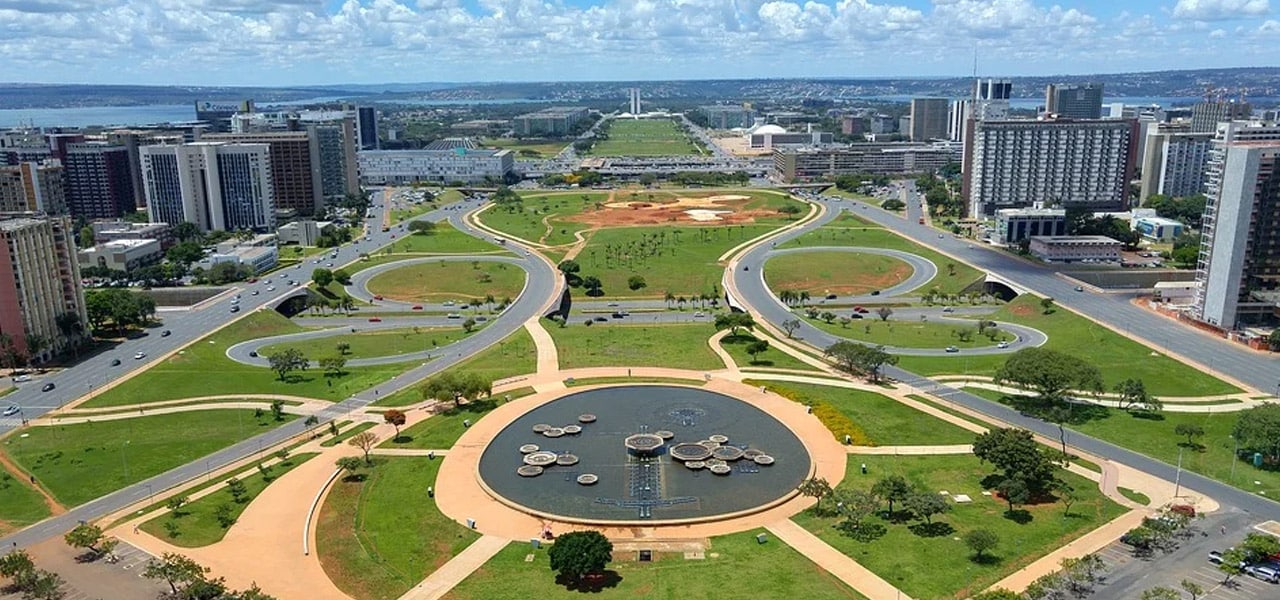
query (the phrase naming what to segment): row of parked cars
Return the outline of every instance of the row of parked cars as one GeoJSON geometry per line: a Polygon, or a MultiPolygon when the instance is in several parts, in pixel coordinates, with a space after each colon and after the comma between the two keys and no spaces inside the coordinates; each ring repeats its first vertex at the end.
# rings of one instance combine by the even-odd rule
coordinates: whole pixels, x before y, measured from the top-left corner
{"type": "MultiPolygon", "coordinates": [[[[1268,583],[1276,584],[1280,584],[1280,559],[1272,555],[1266,560],[1252,564],[1242,562],[1240,565],[1244,573],[1268,583]]],[[[1209,552],[1208,557],[1209,562],[1216,565],[1222,564],[1223,560],[1223,552],[1215,550],[1209,552]]]]}

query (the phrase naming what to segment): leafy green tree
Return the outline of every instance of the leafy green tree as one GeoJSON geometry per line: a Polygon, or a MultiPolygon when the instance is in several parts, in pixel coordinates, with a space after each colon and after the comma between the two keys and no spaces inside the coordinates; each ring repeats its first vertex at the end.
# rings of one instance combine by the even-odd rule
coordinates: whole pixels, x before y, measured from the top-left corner
{"type": "Polygon", "coordinates": [[[43,570],[37,569],[17,583],[23,592],[23,600],[62,600],[67,595],[63,589],[64,581],[59,574],[43,570]]]}
{"type": "Polygon", "coordinates": [[[433,234],[437,228],[437,224],[433,222],[425,220],[414,220],[409,223],[407,227],[409,231],[415,234],[425,235],[424,236],[433,234]]]}
{"type": "Polygon", "coordinates": [[[587,575],[601,572],[612,559],[612,543],[601,532],[588,530],[571,532],[560,535],[549,550],[550,568],[566,579],[579,580],[587,575]]]}
{"type": "Polygon", "coordinates": [[[988,529],[979,528],[968,531],[963,537],[963,541],[974,553],[976,559],[982,560],[987,552],[995,548],[999,543],[999,538],[996,533],[988,529]]]}
{"type": "Polygon", "coordinates": [[[284,401],[277,399],[271,402],[270,409],[274,420],[278,422],[283,421],[284,417],[284,401]]]}
{"type": "Polygon", "coordinates": [[[1268,402],[1239,413],[1233,431],[1233,437],[1240,442],[1240,449],[1246,453],[1262,453],[1270,457],[1273,462],[1280,461],[1280,404],[1268,402]]]}
{"type": "Polygon", "coordinates": [[[1050,297],[1045,297],[1040,300],[1040,304],[1042,309],[1042,314],[1048,315],[1054,312],[1054,306],[1055,300],[1050,297]]]}
{"type": "Polygon", "coordinates": [[[171,262],[183,264],[189,264],[194,263],[202,259],[204,255],[204,249],[200,244],[190,241],[185,241],[171,247],[166,251],[165,258],[171,262]]]}
{"type": "Polygon", "coordinates": [[[475,328],[477,324],[476,320],[473,318],[466,318],[461,325],[466,333],[471,333],[475,328]]]}
{"type": "Polygon", "coordinates": [[[894,313],[891,307],[885,306],[881,306],[876,312],[877,316],[879,316],[882,322],[888,320],[894,313]]]}
{"type": "Polygon", "coordinates": [[[1025,348],[1012,354],[996,372],[994,380],[998,384],[1013,383],[1036,391],[1042,402],[1051,402],[1061,400],[1067,391],[1073,389],[1094,392],[1102,391],[1102,378],[1099,369],[1078,357],[1054,350],[1039,348],[1025,348]]]}
{"type": "Polygon", "coordinates": [[[752,363],[755,363],[758,356],[769,349],[769,341],[761,339],[757,339],[747,344],[745,350],[752,358],[752,363]]]}
{"type": "Polygon", "coordinates": [[[87,549],[95,555],[99,555],[98,545],[104,540],[104,534],[102,529],[94,524],[82,523],[63,536],[65,541],[70,547],[87,549]]]}
{"type": "Polygon", "coordinates": [[[1031,493],[1026,483],[1023,479],[1016,477],[1010,477],[1005,479],[997,486],[997,490],[1005,500],[1008,505],[1008,512],[1013,513],[1017,506],[1023,505],[1030,501],[1031,493]]]}
{"type": "Polygon", "coordinates": [[[971,600],[1025,600],[1023,596],[1006,589],[1001,588],[994,590],[986,591],[971,597],[971,600]]]}
{"type": "Polygon", "coordinates": [[[0,556],[0,576],[14,580],[18,579],[21,574],[28,573],[35,570],[35,566],[34,562],[28,553],[22,549],[13,550],[0,556]]]}
{"type": "Polygon", "coordinates": [[[633,291],[636,291],[648,286],[644,277],[638,275],[634,275],[628,278],[628,288],[633,291]]]}
{"type": "Polygon", "coordinates": [[[1164,404],[1157,398],[1148,393],[1141,379],[1128,378],[1114,386],[1114,392],[1118,395],[1121,407],[1129,411],[1138,411],[1152,413],[1162,410],[1164,404]]]}
{"type": "Polygon", "coordinates": [[[1004,479],[1014,479],[1022,481],[1033,492],[1045,490],[1053,480],[1056,467],[1028,430],[1009,428],[994,428],[977,436],[973,448],[973,453],[982,461],[991,464],[1001,471],[1004,479]]]}
{"type": "Polygon", "coordinates": [[[347,479],[353,479],[358,478],[360,469],[366,466],[366,462],[358,457],[349,456],[340,458],[335,461],[336,466],[347,473],[347,479]]]}
{"type": "Polygon", "coordinates": [[[891,475],[881,478],[872,486],[871,492],[888,502],[888,507],[889,515],[892,516],[894,512],[894,503],[903,501],[912,493],[912,489],[905,479],[899,475],[891,475]]]}
{"type": "Polygon", "coordinates": [[[346,342],[340,342],[336,345],[336,349],[340,355],[347,355],[349,352],[351,347],[350,343],[346,342]]]}
{"type": "Polygon", "coordinates": [[[1186,446],[1192,447],[1196,447],[1195,439],[1204,435],[1204,430],[1201,426],[1191,423],[1179,423],[1174,430],[1175,434],[1181,436],[1187,436],[1186,446]]]}
{"type": "Polygon", "coordinates": [[[1198,600],[1198,598],[1206,593],[1205,589],[1195,581],[1188,579],[1183,579],[1180,583],[1181,590],[1185,591],[1191,596],[1191,600],[1198,600]]]}
{"type": "Polygon", "coordinates": [[[591,297],[598,297],[603,295],[602,289],[603,285],[602,281],[595,275],[589,275],[582,278],[582,286],[587,289],[587,295],[591,297]]]}
{"type": "Polygon", "coordinates": [[[144,578],[163,581],[170,585],[172,594],[176,595],[180,592],[193,584],[205,581],[205,576],[210,570],[187,557],[176,553],[165,552],[160,559],[153,559],[148,562],[142,574],[144,578]]]}
{"type": "Polygon", "coordinates": [[[166,506],[176,517],[185,514],[181,512],[182,507],[186,505],[189,500],[189,496],[183,495],[177,495],[170,498],[166,501],[166,506]]]}
{"type": "Polygon", "coordinates": [[[1181,593],[1172,588],[1160,586],[1160,587],[1151,588],[1143,591],[1140,596],[1140,600],[1182,600],[1181,593]]]}
{"type": "Polygon", "coordinates": [[[832,497],[837,503],[837,511],[844,521],[838,526],[845,530],[856,530],[860,528],[864,520],[876,512],[880,504],[875,495],[868,491],[838,488],[833,492],[832,497]]]}
{"type": "Polygon", "coordinates": [[[329,268],[314,268],[310,278],[318,287],[323,288],[327,286],[334,281],[334,277],[333,273],[329,268]]]}
{"type": "Polygon", "coordinates": [[[446,371],[427,381],[421,388],[424,399],[443,402],[448,401],[454,402],[456,406],[460,406],[463,399],[474,400],[490,396],[492,389],[492,381],[476,373],[461,373],[446,371]]]}
{"type": "Polygon", "coordinates": [[[80,228],[78,234],[77,247],[81,249],[87,249],[93,247],[95,244],[95,236],[92,226],[86,225],[80,228]]]}
{"type": "Polygon", "coordinates": [[[319,366],[329,375],[336,376],[342,375],[347,359],[342,356],[330,356],[328,357],[321,357],[318,361],[319,366]]]}
{"type": "Polygon", "coordinates": [[[1244,548],[1236,547],[1223,552],[1221,556],[1221,561],[1217,566],[1220,572],[1224,574],[1223,584],[1228,584],[1234,576],[1236,576],[1243,572],[1244,567],[1249,559],[1249,554],[1244,548]]]}
{"type": "Polygon", "coordinates": [[[1280,351],[1280,327],[1271,332],[1268,338],[1268,344],[1271,351],[1280,351]]]}
{"type": "Polygon", "coordinates": [[[175,225],[173,233],[175,238],[180,242],[185,242],[197,240],[202,236],[199,226],[194,223],[185,221],[175,225]]]}
{"type": "Polygon", "coordinates": [[[815,498],[815,511],[821,512],[822,500],[832,494],[833,488],[825,478],[815,478],[805,479],[797,489],[802,496],[815,498]]]}
{"type": "Polygon", "coordinates": [[[951,508],[946,500],[939,494],[926,491],[919,491],[908,496],[903,502],[904,508],[916,518],[923,521],[927,524],[931,524],[932,517],[947,511],[951,508]]]}
{"type": "Polygon", "coordinates": [[[824,351],[824,355],[836,361],[838,367],[846,371],[854,373],[861,373],[874,383],[879,381],[882,367],[887,364],[894,365],[898,363],[898,357],[886,352],[883,346],[870,346],[850,341],[842,341],[831,345],[824,351]]]}
{"type": "Polygon", "coordinates": [[[293,371],[303,369],[308,365],[308,360],[299,349],[290,347],[268,355],[267,358],[270,368],[277,373],[280,381],[285,381],[288,374],[293,371]]]}
{"type": "Polygon", "coordinates": [[[714,326],[717,331],[728,329],[731,336],[738,336],[740,329],[752,330],[756,324],[753,317],[749,314],[745,312],[741,313],[730,312],[719,314],[715,317],[714,326]]]}
{"type": "Polygon", "coordinates": [[[248,501],[248,492],[247,487],[244,482],[234,477],[232,477],[225,482],[232,496],[234,501],[242,504],[248,501]]]}

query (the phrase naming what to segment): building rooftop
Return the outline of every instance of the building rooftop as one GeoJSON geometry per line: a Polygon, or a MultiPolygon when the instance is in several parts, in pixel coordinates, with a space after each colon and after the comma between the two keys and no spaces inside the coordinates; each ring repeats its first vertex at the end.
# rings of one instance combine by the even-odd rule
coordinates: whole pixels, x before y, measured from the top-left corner
{"type": "Polygon", "coordinates": [[[137,247],[153,244],[158,244],[157,240],[143,239],[125,239],[123,240],[115,240],[96,244],[92,249],[99,250],[126,250],[137,247]]]}
{"type": "Polygon", "coordinates": [[[1031,240],[1047,243],[1068,245],[1077,244],[1098,244],[1102,243],[1113,244],[1120,244],[1121,242],[1105,236],[1093,235],[1084,235],[1082,236],[1029,236],[1031,240]]]}
{"type": "Polygon", "coordinates": [[[996,212],[997,216],[1065,216],[1065,209],[1039,208],[1008,208],[1006,209],[998,209],[996,212]]]}

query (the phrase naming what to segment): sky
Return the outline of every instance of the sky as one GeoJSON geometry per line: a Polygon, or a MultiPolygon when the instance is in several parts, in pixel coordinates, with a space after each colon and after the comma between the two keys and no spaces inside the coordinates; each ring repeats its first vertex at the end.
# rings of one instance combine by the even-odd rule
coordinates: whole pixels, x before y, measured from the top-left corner
{"type": "Polygon", "coordinates": [[[976,52],[979,75],[1040,75],[1107,73],[1192,68],[1280,65],[1280,7],[1267,0],[1085,0],[1056,4],[1032,0],[155,0],[0,0],[0,81],[9,82],[275,86],[342,83],[617,80],[806,77],[965,76],[973,72],[976,52]]]}

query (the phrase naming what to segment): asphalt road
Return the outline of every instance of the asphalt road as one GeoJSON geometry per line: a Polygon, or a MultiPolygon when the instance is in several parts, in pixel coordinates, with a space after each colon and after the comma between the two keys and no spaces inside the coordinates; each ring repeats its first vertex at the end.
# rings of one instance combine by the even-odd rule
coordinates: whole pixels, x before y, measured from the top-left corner
{"type": "MultiPolygon", "coordinates": [[[[57,390],[43,394],[30,387],[10,394],[10,401],[21,403],[28,418],[42,414],[87,392],[87,383],[100,385],[124,374],[126,366],[143,367],[142,361],[134,362],[125,355],[141,350],[153,358],[188,345],[229,320],[295,292],[290,288],[255,296],[242,292],[240,314],[230,313],[232,292],[198,309],[183,313],[166,313],[163,328],[173,332],[166,338],[157,334],[123,344],[123,348],[88,359],[81,364],[45,379],[58,382],[57,390]],[[127,362],[119,367],[108,366],[113,356],[127,362]]],[[[75,508],[0,539],[0,547],[12,546],[25,547],[67,532],[83,520],[88,522],[257,453],[305,431],[302,418],[75,508]]],[[[453,346],[454,354],[443,356],[328,407],[317,415],[322,423],[358,410],[385,396],[450,367],[506,337],[538,314],[561,282],[553,267],[540,259],[526,262],[529,273],[524,291],[499,319],[453,346]]],[[[368,229],[370,240],[340,248],[332,261],[336,266],[357,261],[360,253],[391,244],[395,235],[404,235],[403,226],[392,227],[390,232],[382,232],[379,214],[368,229]]],[[[481,205],[480,201],[468,201],[415,218],[437,222],[448,220],[461,230],[486,239],[492,238],[474,230],[461,221],[464,213],[481,205]]],[[[242,285],[243,291],[267,288],[265,282],[242,285]]],[[[530,257],[527,251],[509,242],[514,250],[530,257]]],[[[378,194],[374,202],[385,207],[378,194]]]]}

